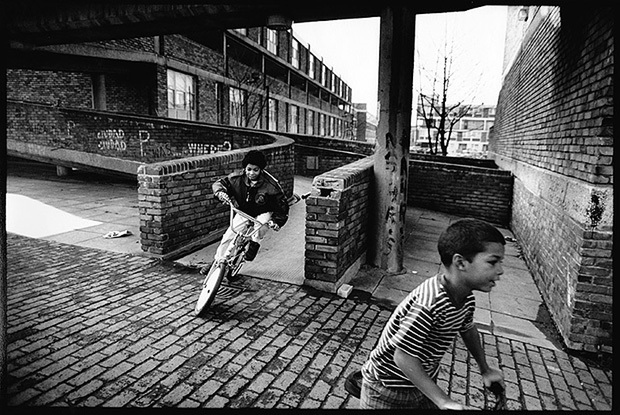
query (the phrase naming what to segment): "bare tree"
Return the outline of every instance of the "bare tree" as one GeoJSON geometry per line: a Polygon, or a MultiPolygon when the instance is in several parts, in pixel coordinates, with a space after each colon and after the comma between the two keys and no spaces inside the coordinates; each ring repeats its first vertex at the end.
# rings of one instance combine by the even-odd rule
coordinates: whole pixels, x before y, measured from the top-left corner
{"type": "MultiPolygon", "coordinates": [[[[441,150],[441,155],[446,156],[454,128],[462,118],[470,112],[472,105],[463,103],[463,99],[452,103],[449,97],[451,92],[452,81],[458,78],[453,70],[454,51],[451,43],[450,48],[446,39],[443,46],[443,55],[438,55],[435,70],[426,70],[422,64],[418,65],[420,77],[419,101],[417,111],[418,116],[423,118],[428,134],[428,141],[431,154],[438,154],[441,150]],[[426,78],[425,86],[421,85],[426,78]]],[[[417,61],[421,62],[418,51],[417,61]]],[[[475,80],[471,85],[478,85],[475,80]]],[[[469,103],[474,100],[473,96],[469,103]]],[[[466,74],[459,74],[466,77],[466,74]]]]}
{"type": "Polygon", "coordinates": [[[258,62],[253,62],[242,53],[235,56],[237,61],[230,60],[229,62],[227,75],[233,82],[237,95],[232,98],[236,100],[237,110],[230,114],[231,120],[235,125],[253,128],[261,128],[261,120],[266,120],[265,112],[268,111],[268,104],[270,93],[281,93],[282,85],[277,80],[261,70],[258,62]],[[245,61],[248,63],[240,63],[245,61]]]}

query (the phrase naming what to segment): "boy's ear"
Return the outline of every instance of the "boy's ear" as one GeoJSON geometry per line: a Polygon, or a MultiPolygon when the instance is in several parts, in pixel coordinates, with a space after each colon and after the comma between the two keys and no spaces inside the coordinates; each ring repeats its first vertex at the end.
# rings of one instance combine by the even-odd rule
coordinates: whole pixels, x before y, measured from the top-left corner
{"type": "Polygon", "coordinates": [[[465,270],[465,265],[466,259],[460,254],[456,253],[453,255],[453,259],[452,262],[455,267],[460,270],[465,270]]]}

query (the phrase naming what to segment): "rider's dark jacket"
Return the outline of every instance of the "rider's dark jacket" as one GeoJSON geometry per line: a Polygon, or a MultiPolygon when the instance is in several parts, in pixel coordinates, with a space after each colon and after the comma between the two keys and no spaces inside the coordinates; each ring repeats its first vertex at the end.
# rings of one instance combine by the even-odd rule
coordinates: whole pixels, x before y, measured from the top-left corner
{"type": "Polygon", "coordinates": [[[212,187],[214,195],[221,191],[225,191],[230,197],[234,197],[242,211],[254,217],[262,213],[272,212],[272,221],[281,227],[287,222],[289,209],[288,201],[280,184],[273,176],[263,169],[256,184],[252,186],[244,171],[240,170],[232,173],[227,176],[216,181],[212,187]]]}

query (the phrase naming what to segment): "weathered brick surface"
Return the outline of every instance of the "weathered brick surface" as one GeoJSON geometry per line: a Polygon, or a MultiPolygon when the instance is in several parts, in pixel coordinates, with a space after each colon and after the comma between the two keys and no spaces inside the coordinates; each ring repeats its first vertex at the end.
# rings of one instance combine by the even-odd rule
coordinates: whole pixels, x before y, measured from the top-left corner
{"type": "Polygon", "coordinates": [[[305,284],[335,293],[342,284],[348,282],[343,279],[347,270],[357,261],[366,249],[367,241],[367,226],[369,202],[369,193],[372,170],[372,156],[316,177],[315,177],[311,194],[306,201],[306,221],[305,284]]]}
{"type": "Polygon", "coordinates": [[[614,26],[612,8],[594,6],[586,9],[574,6],[558,7],[532,7],[523,44],[517,43],[513,63],[505,77],[499,99],[493,134],[490,138],[489,148],[497,162],[510,166],[516,175],[511,228],[524,250],[526,260],[567,346],[579,350],[611,352],[613,327],[611,312],[613,283],[612,251],[613,223],[613,124],[614,26]]]}
{"type": "Polygon", "coordinates": [[[274,139],[254,131],[214,126],[202,123],[117,114],[118,113],[81,109],[70,109],[32,103],[8,100],[7,105],[7,139],[52,149],[66,149],[126,160],[149,163],[209,154],[271,143],[274,139]]]}
{"type": "MultiPolygon", "coordinates": [[[[138,204],[140,215],[141,244],[144,251],[161,256],[173,256],[184,250],[211,242],[228,226],[229,218],[228,209],[213,195],[212,184],[218,179],[242,167],[242,160],[246,153],[238,151],[141,166],[138,172],[138,204]]],[[[282,139],[286,142],[270,145],[255,147],[265,152],[268,160],[267,170],[279,180],[287,196],[291,197],[293,193],[293,148],[291,140],[282,139]]]]}
{"type": "Polygon", "coordinates": [[[424,161],[413,158],[410,162],[407,201],[408,205],[425,208],[430,210],[478,218],[503,226],[507,226],[510,220],[513,188],[513,178],[511,172],[495,168],[449,163],[445,163],[438,159],[431,161],[424,161]]]}
{"type": "MultiPolygon", "coordinates": [[[[242,279],[240,295],[226,300],[218,300],[204,318],[193,317],[193,307],[201,277],[196,270],[171,267],[156,260],[25,238],[8,234],[8,405],[26,408],[31,406],[110,407],[299,408],[344,409],[357,407],[358,402],[343,390],[344,378],[353,370],[359,367],[377,341],[391,310],[382,305],[330,295],[317,296],[298,286],[248,278],[242,279]],[[50,321],[62,322],[76,320],[70,331],[58,330],[50,321]],[[63,296],[67,301],[51,304],[44,301],[52,293],[63,296]],[[93,303],[101,320],[80,317],[91,313],[93,303]],[[123,319],[131,322],[129,331],[115,324],[123,319]],[[133,306],[137,293],[150,300],[133,306]],[[109,330],[91,330],[101,324],[109,330]],[[135,277],[117,278],[131,274],[135,277]],[[115,298],[113,302],[100,299],[115,298]]],[[[602,370],[589,367],[584,361],[558,350],[551,350],[484,333],[482,340],[485,347],[494,350],[502,367],[519,354],[515,371],[505,368],[509,407],[513,409],[560,409],[611,410],[611,368],[602,370]],[[543,375],[547,372],[552,374],[552,382],[543,375]]],[[[491,398],[483,391],[477,366],[459,339],[442,361],[439,383],[454,399],[477,408],[483,408],[491,398]]]]}

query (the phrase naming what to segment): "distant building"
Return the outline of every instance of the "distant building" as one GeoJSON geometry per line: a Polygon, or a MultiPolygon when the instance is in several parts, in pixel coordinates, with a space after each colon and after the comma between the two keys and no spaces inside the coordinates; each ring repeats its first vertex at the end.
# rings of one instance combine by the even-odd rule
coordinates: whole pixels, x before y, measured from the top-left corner
{"type": "Polygon", "coordinates": [[[168,35],[38,47],[50,58],[43,61],[23,62],[20,66],[7,69],[7,99],[51,104],[62,107],[102,110],[260,129],[331,137],[344,138],[353,121],[352,90],[337,74],[294,37],[291,30],[278,31],[263,27],[229,30],[209,30],[193,35],[168,35]]]}
{"type": "Polygon", "coordinates": [[[359,141],[374,143],[376,140],[377,118],[367,111],[367,105],[364,103],[354,103],[354,113],[353,126],[355,130],[350,132],[349,136],[345,136],[344,138],[350,138],[359,141]]]}
{"type": "MultiPolygon", "coordinates": [[[[470,111],[456,123],[450,136],[450,140],[448,146],[448,155],[453,156],[478,157],[486,157],[488,150],[488,145],[489,133],[494,124],[495,114],[495,105],[472,105],[470,111]]],[[[411,137],[411,151],[427,153],[430,152],[429,135],[429,130],[426,124],[426,120],[422,115],[422,110],[418,104],[417,116],[414,121],[411,137]]],[[[433,144],[437,135],[437,131],[433,128],[430,129],[433,144]]],[[[432,118],[432,122],[438,122],[439,118],[432,118]]]]}

